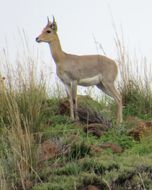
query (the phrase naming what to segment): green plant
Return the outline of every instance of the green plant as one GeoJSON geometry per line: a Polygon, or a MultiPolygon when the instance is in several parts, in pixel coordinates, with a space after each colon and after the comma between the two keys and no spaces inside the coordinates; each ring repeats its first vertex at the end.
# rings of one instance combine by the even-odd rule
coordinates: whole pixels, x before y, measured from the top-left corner
{"type": "Polygon", "coordinates": [[[83,142],[76,142],[78,143],[74,143],[71,147],[71,149],[69,153],[68,154],[68,160],[75,160],[80,159],[86,156],[86,155],[90,155],[91,154],[90,150],[91,150],[90,146],[83,142]]]}

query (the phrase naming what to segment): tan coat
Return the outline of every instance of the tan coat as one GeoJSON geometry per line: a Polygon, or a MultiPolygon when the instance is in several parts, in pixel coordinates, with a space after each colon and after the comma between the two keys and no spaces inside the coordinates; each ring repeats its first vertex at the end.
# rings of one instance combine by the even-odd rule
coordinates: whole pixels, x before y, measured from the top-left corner
{"type": "Polygon", "coordinates": [[[99,55],[74,55],[66,53],[62,50],[58,36],[57,31],[57,25],[54,18],[52,23],[49,20],[47,25],[42,32],[36,39],[37,42],[46,42],[49,44],[52,56],[56,64],[57,74],[58,76],[66,86],[68,90],[67,91],[68,95],[70,98],[70,114],[72,119],[78,119],[77,106],[77,85],[86,86],[90,86],[95,85],[104,92],[115,100],[117,105],[117,113],[116,115],[117,119],[117,123],[122,122],[122,103],[121,96],[116,88],[114,83],[116,79],[118,71],[115,61],[105,56],[99,55]]]}

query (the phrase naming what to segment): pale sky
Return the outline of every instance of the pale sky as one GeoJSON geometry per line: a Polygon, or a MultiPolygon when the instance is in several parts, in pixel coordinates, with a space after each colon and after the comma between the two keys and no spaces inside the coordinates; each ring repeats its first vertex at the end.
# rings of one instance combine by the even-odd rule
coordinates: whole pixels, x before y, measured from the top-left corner
{"type": "Polygon", "coordinates": [[[102,44],[107,54],[115,56],[114,41],[113,37],[114,33],[112,26],[112,21],[110,13],[110,8],[118,28],[118,29],[122,26],[124,35],[128,44],[133,48],[136,48],[140,50],[146,55],[151,57],[152,47],[152,21],[151,23],[152,15],[152,0],[42,0],[0,0],[0,21],[1,25],[0,34],[0,49],[5,45],[5,37],[11,48],[16,48],[18,40],[18,30],[24,29],[28,36],[30,45],[39,46],[38,48],[45,48],[46,44],[41,45],[35,44],[35,38],[41,31],[46,24],[46,19],[48,15],[51,18],[54,14],[58,25],[58,31],[63,49],[66,51],[73,53],[84,54],[96,53],[96,48],[94,43],[93,36],[102,44]]]}
{"type": "Polygon", "coordinates": [[[52,17],[54,14],[58,27],[58,32],[62,47],[64,51],[75,54],[96,54],[97,50],[94,42],[93,35],[95,36],[96,40],[102,44],[107,55],[115,59],[116,57],[116,52],[114,40],[114,30],[112,24],[111,12],[112,14],[119,32],[122,27],[127,46],[132,50],[136,49],[140,53],[150,59],[152,58],[152,0],[0,0],[0,22],[1,26],[0,31],[0,50],[5,46],[7,40],[7,45],[12,56],[16,54],[16,49],[20,49],[22,41],[19,35],[19,30],[24,29],[28,37],[28,42],[30,46],[38,49],[44,59],[48,64],[52,64],[49,49],[47,44],[39,44],[35,42],[35,39],[40,33],[47,22],[47,16],[52,17]]]}

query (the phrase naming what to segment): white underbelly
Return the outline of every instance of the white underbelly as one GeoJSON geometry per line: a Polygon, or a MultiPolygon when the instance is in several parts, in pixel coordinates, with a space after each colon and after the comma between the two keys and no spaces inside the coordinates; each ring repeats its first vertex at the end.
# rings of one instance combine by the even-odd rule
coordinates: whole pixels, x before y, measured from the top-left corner
{"type": "Polygon", "coordinates": [[[101,80],[101,76],[99,75],[89,78],[80,79],[78,83],[78,85],[85,86],[90,86],[99,84],[101,80]]]}

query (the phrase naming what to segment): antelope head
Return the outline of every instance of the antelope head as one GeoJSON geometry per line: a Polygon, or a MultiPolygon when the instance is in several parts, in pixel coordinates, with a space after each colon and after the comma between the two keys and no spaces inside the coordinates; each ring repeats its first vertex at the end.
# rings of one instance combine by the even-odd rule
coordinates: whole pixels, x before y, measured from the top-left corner
{"type": "Polygon", "coordinates": [[[48,17],[47,21],[48,19],[48,22],[46,26],[43,30],[41,34],[36,38],[36,41],[40,43],[41,42],[45,42],[49,43],[53,42],[54,39],[56,39],[57,26],[54,16],[53,18],[53,22],[50,21],[48,17]]]}

